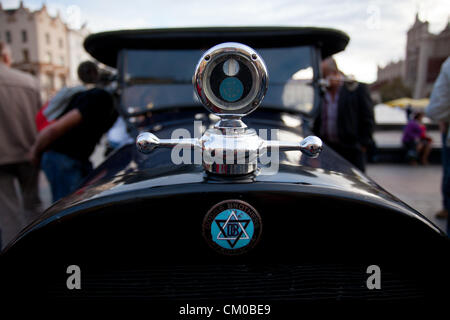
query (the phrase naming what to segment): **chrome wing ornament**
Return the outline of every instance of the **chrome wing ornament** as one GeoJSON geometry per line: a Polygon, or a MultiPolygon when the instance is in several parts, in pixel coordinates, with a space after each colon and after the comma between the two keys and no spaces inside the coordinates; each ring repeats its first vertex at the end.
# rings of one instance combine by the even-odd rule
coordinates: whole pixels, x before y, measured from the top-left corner
{"type": "Polygon", "coordinates": [[[159,139],[153,134],[149,132],[144,132],[138,135],[136,142],[138,150],[143,153],[148,153],[157,147],[165,147],[172,148],[176,147],[201,149],[203,167],[208,173],[227,175],[239,175],[252,173],[257,169],[258,157],[266,153],[268,149],[283,151],[297,150],[309,157],[317,157],[322,149],[322,140],[315,136],[309,136],[298,142],[286,142],[274,140],[266,140],[259,137],[254,129],[247,128],[242,118],[258,108],[266,93],[268,86],[268,73],[263,59],[251,48],[243,44],[230,42],[217,45],[208,50],[199,60],[193,78],[194,91],[206,109],[220,118],[213,128],[206,130],[201,138],[195,139],[159,139]]]}

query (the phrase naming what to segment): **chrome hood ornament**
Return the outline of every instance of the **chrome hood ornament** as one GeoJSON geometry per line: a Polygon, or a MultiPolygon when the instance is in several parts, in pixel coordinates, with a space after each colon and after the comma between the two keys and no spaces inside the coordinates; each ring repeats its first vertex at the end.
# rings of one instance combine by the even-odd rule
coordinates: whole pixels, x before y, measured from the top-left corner
{"type": "Polygon", "coordinates": [[[208,173],[231,175],[236,175],[252,173],[257,169],[258,157],[265,153],[269,148],[281,151],[298,150],[308,157],[317,157],[322,149],[322,142],[320,138],[313,136],[306,137],[302,142],[283,142],[272,140],[265,140],[259,137],[254,129],[248,129],[241,118],[256,110],[264,97],[268,87],[268,73],[263,59],[251,48],[243,44],[230,42],[217,45],[205,52],[198,62],[193,78],[194,91],[207,110],[220,118],[213,128],[206,130],[200,139],[158,139],[154,134],[147,132],[141,133],[137,138],[136,143],[138,150],[144,153],[149,153],[156,147],[178,147],[197,148],[202,151],[204,168],[208,173]]]}

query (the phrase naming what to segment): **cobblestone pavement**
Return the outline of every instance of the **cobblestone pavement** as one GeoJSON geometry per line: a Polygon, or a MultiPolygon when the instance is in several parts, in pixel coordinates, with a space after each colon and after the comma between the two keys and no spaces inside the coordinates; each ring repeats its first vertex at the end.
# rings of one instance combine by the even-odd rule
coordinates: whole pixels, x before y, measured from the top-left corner
{"type": "Polygon", "coordinates": [[[435,218],[435,213],[442,208],[442,198],[440,188],[441,184],[442,170],[441,166],[437,165],[419,166],[412,166],[401,164],[374,164],[367,167],[367,175],[388,191],[421,213],[446,232],[446,220],[442,220],[435,218]]]}

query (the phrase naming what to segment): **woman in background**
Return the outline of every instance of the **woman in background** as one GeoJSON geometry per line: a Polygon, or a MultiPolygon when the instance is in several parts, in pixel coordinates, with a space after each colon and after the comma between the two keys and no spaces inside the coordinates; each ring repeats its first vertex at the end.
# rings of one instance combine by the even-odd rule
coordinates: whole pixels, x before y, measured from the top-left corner
{"type": "Polygon", "coordinates": [[[411,120],[410,119],[404,130],[402,140],[403,145],[407,151],[407,157],[412,165],[417,164],[418,159],[422,165],[428,165],[428,158],[431,150],[432,142],[431,137],[427,136],[426,132],[426,128],[422,121],[424,113],[419,111],[415,113],[411,120]]]}

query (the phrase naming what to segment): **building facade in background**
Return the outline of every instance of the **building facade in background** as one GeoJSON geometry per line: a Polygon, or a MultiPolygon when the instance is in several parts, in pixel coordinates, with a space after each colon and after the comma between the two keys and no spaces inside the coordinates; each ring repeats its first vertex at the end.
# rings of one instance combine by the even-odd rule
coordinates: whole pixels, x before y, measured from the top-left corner
{"type": "Polygon", "coordinates": [[[375,92],[383,86],[392,81],[401,79],[405,85],[410,89],[412,97],[417,99],[427,97],[431,94],[432,86],[438,75],[441,65],[450,54],[450,22],[448,22],[445,28],[438,34],[429,33],[429,22],[420,20],[416,13],[415,22],[407,32],[407,40],[405,54],[405,58],[397,62],[392,62],[384,67],[378,67],[377,74],[377,80],[371,87],[375,92]]]}
{"type": "Polygon", "coordinates": [[[431,94],[432,86],[438,75],[442,64],[450,54],[450,25],[448,22],[446,27],[438,34],[433,34],[428,31],[428,22],[422,22],[416,14],[415,24],[408,30],[407,39],[405,65],[405,83],[413,90],[413,98],[420,98],[427,97],[431,94]]]}
{"type": "Polygon", "coordinates": [[[377,67],[377,81],[379,82],[383,82],[390,81],[396,78],[401,78],[403,79],[405,75],[405,65],[404,60],[400,60],[396,62],[391,62],[384,67],[377,67]]]}
{"type": "Polygon", "coordinates": [[[24,7],[21,1],[19,8],[4,10],[0,4],[0,40],[9,44],[12,52],[13,67],[32,74],[39,79],[43,101],[47,100],[64,86],[77,84],[76,70],[79,63],[84,59],[89,59],[83,48],[83,42],[89,31],[84,27],[79,30],[71,30],[61,18],[59,14],[55,17],[50,16],[44,4],[41,9],[34,11],[24,7]]]}
{"type": "Polygon", "coordinates": [[[88,60],[92,60],[92,57],[86,52],[84,48],[83,43],[85,39],[90,33],[85,24],[79,29],[68,29],[68,33],[67,35],[68,39],[69,57],[70,64],[69,71],[69,84],[74,85],[81,84],[77,73],[77,69],[79,64],[84,61],[88,60]]]}

